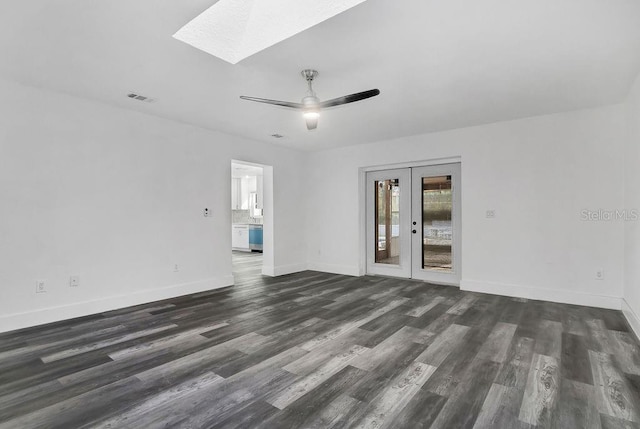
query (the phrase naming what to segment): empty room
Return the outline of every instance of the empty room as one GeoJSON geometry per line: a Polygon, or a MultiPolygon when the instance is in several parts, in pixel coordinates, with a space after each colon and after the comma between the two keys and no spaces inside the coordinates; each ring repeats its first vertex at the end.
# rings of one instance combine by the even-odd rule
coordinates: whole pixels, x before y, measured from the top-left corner
{"type": "Polygon", "coordinates": [[[633,0],[476,1],[302,0],[91,1],[4,0],[0,9],[0,429],[61,428],[408,428],[478,428],[640,429],[640,2],[633,0]]]}

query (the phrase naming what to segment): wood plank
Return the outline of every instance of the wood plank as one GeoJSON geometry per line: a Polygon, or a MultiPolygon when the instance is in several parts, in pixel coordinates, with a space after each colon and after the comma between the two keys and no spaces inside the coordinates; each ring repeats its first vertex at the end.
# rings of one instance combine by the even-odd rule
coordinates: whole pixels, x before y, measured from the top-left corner
{"type": "Polygon", "coordinates": [[[509,397],[515,396],[515,388],[500,385],[494,383],[487,394],[481,410],[474,424],[473,429],[479,429],[499,427],[496,420],[509,397]]]}
{"type": "Polygon", "coordinates": [[[602,414],[600,416],[602,429],[640,429],[640,424],[620,419],[602,414]]]}
{"type": "Polygon", "coordinates": [[[448,398],[438,395],[421,388],[407,403],[399,414],[395,417],[390,425],[395,429],[426,429],[431,428],[435,420],[446,403],[448,398]]]}
{"type": "Polygon", "coordinates": [[[444,332],[434,339],[432,343],[421,355],[416,358],[416,361],[419,362],[437,367],[453,352],[459,347],[463,345],[466,336],[470,329],[469,327],[460,325],[452,324],[444,332]]]}
{"type": "Polygon", "coordinates": [[[589,353],[596,392],[596,398],[599,411],[603,414],[623,420],[637,422],[639,421],[638,402],[627,386],[624,378],[612,362],[610,355],[603,353],[589,350],[589,353]]]}
{"type": "Polygon", "coordinates": [[[386,427],[393,424],[395,418],[411,398],[418,392],[420,388],[428,379],[432,375],[436,368],[419,362],[414,362],[407,370],[394,379],[387,388],[382,391],[371,403],[368,410],[354,428],[386,427]]]}
{"type": "Polygon", "coordinates": [[[465,369],[461,377],[461,382],[457,385],[434,422],[433,427],[451,428],[466,427],[472,427],[480,414],[487,395],[489,392],[499,368],[500,364],[486,360],[475,359],[465,369]]]}
{"type": "Polygon", "coordinates": [[[472,305],[478,298],[474,295],[465,295],[454,305],[446,311],[448,314],[459,315],[457,316],[464,314],[472,305]]]}
{"type": "Polygon", "coordinates": [[[559,362],[561,358],[562,350],[562,336],[563,328],[560,322],[545,320],[540,320],[537,331],[534,337],[536,341],[534,350],[537,354],[552,357],[559,362]]]}
{"type": "Polygon", "coordinates": [[[308,423],[307,429],[326,429],[333,428],[340,420],[345,418],[350,411],[361,406],[361,402],[347,395],[341,395],[332,402],[320,412],[316,419],[308,423]]]}
{"type": "Polygon", "coordinates": [[[506,360],[508,349],[510,345],[517,328],[517,325],[500,322],[496,324],[496,325],[478,353],[477,358],[490,360],[494,362],[502,363],[506,360]]]}
{"type": "Polygon", "coordinates": [[[544,426],[549,424],[551,415],[556,404],[558,394],[559,376],[559,367],[558,362],[554,357],[542,355],[534,354],[520,411],[519,419],[524,422],[536,426],[544,426]]]}
{"type": "Polygon", "coordinates": [[[280,409],[284,409],[290,404],[308,392],[312,390],[329,378],[347,366],[349,362],[369,349],[358,345],[354,345],[347,351],[339,355],[334,357],[316,370],[305,376],[288,386],[282,391],[272,395],[267,398],[267,402],[280,409]]]}
{"type": "Polygon", "coordinates": [[[553,414],[552,426],[556,428],[579,429],[602,429],[600,416],[596,402],[595,395],[595,389],[593,385],[566,379],[562,379],[561,384],[557,412],[553,414]]]}
{"type": "Polygon", "coordinates": [[[367,372],[348,365],[319,385],[296,400],[279,413],[273,415],[260,425],[267,428],[276,427],[300,427],[306,428],[320,425],[321,420],[325,422],[325,428],[344,415],[351,407],[355,405],[358,401],[343,394],[346,389],[355,382],[365,376],[367,372]]]}
{"type": "Polygon", "coordinates": [[[85,353],[99,349],[105,348],[112,345],[122,343],[131,340],[136,339],[173,328],[178,326],[174,324],[167,324],[159,327],[141,330],[106,340],[95,342],[87,345],[75,347],[50,354],[42,356],[41,359],[44,363],[48,363],[85,353]]]}
{"type": "Polygon", "coordinates": [[[404,352],[404,345],[411,345],[412,341],[421,330],[405,326],[394,333],[382,342],[373,348],[359,356],[350,363],[350,365],[363,370],[372,371],[378,366],[384,362],[397,357],[398,352],[404,352]]]}
{"type": "Polygon", "coordinates": [[[640,347],[636,342],[630,333],[610,330],[609,329],[608,334],[609,353],[613,355],[615,361],[623,372],[627,374],[640,375],[640,347]]]}
{"type": "Polygon", "coordinates": [[[158,423],[154,410],[164,407],[187,396],[196,394],[206,388],[222,382],[223,378],[214,373],[208,372],[201,375],[185,381],[149,397],[128,410],[98,424],[93,427],[102,429],[122,427],[148,427],[158,423]]]}
{"type": "Polygon", "coordinates": [[[422,345],[409,343],[410,344],[402,344],[396,351],[393,357],[378,364],[369,374],[349,388],[345,393],[352,397],[365,403],[369,403],[389,385],[390,381],[396,378],[415,362],[415,358],[421,353],[424,347],[422,345]]]}
{"type": "Polygon", "coordinates": [[[407,316],[416,317],[420,317],[439,304],[445,299],[439,296],[438,295],[425,304],[414,308],[405,313],[407,316]]]}
{"type": "Polygon", "coordinates": [[[533,339],[524,337],[515,337],[507,354],[506,364],[502,366],[496,378],[496,383],[509,387],[515,387],[523,391],[528,381],[529,371],[533,357],[533,353],[535,341],[533,339]]]}
{"type": "Polygon", "coordinates": [[[332,340],[360,326],[365,324],[403,304],[409,299],[406,298],[399,298],[381,307],[376,309],[363,317],[359,317],[352,321],[343,324],[338,327],[311,340],[301,345],[301,348],[309,351],[321,346],[327,342],[332,340]]]}
{"type": "Polygon", "coordinates": [[[587,337],[563,333],[562,336],[562,376],[567,379],[591,385],[593,384],[593,380],[589,355],[587,337]]]}

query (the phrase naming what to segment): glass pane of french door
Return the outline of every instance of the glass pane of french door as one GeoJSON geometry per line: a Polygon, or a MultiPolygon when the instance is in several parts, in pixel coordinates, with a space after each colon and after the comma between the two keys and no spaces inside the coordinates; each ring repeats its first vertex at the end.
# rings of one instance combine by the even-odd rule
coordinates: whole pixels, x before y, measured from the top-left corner
{"type": "Polygon", "coordinates": [[[447,272],[452,271],[452,239],[453,235],[452,224],[452,212],[453,208],[452,191],[452,176],[447,175],[443,176],[427,177],[422,178],[422,250],[422,268],[447,272]]]}
{"type": "Polygon", "coordinates": [[[375,209],[376,227],[375,231],[376,237],[376,242],[375,263],[399,265],[400,251],[399,243],[400,235],[400,225],[399,208],[400,188],[399,179],[391,179],[387,180],[375,181],[375,201],[376,205],[375,209]]]}

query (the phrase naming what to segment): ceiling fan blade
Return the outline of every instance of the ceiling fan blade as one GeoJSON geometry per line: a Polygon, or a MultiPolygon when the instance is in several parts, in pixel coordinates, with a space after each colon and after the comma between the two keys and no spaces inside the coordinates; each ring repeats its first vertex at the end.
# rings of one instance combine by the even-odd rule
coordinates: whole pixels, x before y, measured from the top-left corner
{"type": "Polygon", "coordinates": [[[322,109],[323,108],[328,108],[359,101],[379,95],[380,93],[379,89],[374,89],[365,91],[336,98],[319,103],[318,107],[322,109]]]}
{"type": "Polygon", "coordinates": [[[304,109],[304,105],[300,103],[289,102],[285,101],[273,100],[260,98],[244,96],[240,96],[240,98],[245,100],[264,103],[274,105],[295,109],[304,109]]]}

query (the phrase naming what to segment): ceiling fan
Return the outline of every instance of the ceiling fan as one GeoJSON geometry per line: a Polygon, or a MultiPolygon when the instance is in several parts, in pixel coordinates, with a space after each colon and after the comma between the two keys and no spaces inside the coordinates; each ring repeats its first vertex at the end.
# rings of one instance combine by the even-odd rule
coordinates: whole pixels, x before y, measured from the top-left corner
{"type": "Polygon", "coordinates": [[[302,111],[306,124],[308,130],[313,130],[317,128],[320,111],[327,108],[338,106],[366,99],[380,94],[379,89],[373,89],[340,97],[322,102],[316,95],[312,87],[312,83],[319,73],[316,70],[306,69],[301,72],[302,77],[307,81],[308,89],[307,94],[300,103],[267,99],[244,96],[240,96],[241,99],[275,105],[302,111]]]}

